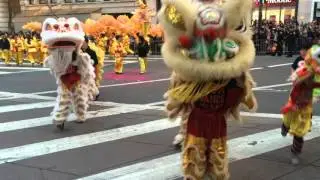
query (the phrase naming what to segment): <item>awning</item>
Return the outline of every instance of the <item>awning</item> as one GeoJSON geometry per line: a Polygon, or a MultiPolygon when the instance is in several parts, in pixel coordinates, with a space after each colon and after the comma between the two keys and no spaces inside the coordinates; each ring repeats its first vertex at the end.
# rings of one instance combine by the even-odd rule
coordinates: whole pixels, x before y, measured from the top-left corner
{"type": "Polygon", "coordinates": [[[41,8],[38,10],[27,10],[23,11],[15,16],[14,18],[24,18],[28,17],[47,16],[56,16],[54,15],[61,16],[65,15],[82,14],[88,14],[97,12],[101,12],[101,8],[79,8],[71,9],[73,8],[59,9],[52,9],[52,11],[47,8],[41,8]]]}

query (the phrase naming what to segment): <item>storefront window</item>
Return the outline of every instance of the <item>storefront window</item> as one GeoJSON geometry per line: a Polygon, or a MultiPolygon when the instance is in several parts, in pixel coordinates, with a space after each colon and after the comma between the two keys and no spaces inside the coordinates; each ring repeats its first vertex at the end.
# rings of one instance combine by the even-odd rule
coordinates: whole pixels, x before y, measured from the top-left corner
{"type": "Polygon", "coordinates": [[[29,4],[34,4],[34,0],[29,0],[29,4]]]}
{"type": "Polygon", "coordinates": [[[64,0],[65,3],[72,3],[72,0],[64,0]]]}
{"type": "Polygon", "coordinates": [[[57,3],[57,0],[50,0],[50,3],[53,4],[57,3]]]}
{"type": "Polygon", "coordinates": [[[88,0],[88,2],[96,2],[96,0],[88,0]]]}
{"type": "Polygon", "coordinates": [[[75,1],[79,3],[84,2],[84,0],[77,0],[75,1]]]}
{"type": "Polygon", "coordinates": [[[48,2],[48,0],[39,0],[39,4],[47,4],[48,2]]]}

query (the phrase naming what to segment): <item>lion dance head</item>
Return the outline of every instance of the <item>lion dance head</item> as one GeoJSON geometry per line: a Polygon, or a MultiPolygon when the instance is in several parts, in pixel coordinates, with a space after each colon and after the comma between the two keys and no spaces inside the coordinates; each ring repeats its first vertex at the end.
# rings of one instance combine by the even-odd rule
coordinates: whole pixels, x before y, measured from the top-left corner
{"type": "Polygon", "coordinates": [[[163,5],[158,15],[162,27],[163,25],[165,42],[162,48],[162,52],[166,65],[172,69],[184,79],[191,81],[207,81],[228,79],[238,77],[248,70],[253,65],[255,57],[255,49],[252,40],[252,33],[250,27],[251,20],[252,0],[200,0],[196,1],[190,0],[162,0],[163,5]]]}

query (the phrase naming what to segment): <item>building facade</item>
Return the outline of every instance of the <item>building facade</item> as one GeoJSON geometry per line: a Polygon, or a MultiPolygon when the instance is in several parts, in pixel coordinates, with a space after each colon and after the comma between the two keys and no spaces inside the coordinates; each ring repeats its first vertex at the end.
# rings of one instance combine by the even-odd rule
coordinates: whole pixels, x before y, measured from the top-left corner
{"type": "MultiPolygon", "coordinates": [[[[284,22],[285,20],[293,18],[295,15],[295,9],[297,1],[295,0],[263,0],[263,6],[262,15],[262,19],[264,19],[279,22],[279,21],[284,22]]],[[[260,0],[255,0],[256,9],[253,11],[252,18],[254,20],[258,20],[259,16],[259,8],[260,0]]],[[[304,0],[299,0],[302,1],[304,0]]]]}
{"type": "Polygon", "coordinates": [[[9,15],[8,0],[0,0],[0,31],[8,31],[9,17],[9,15]]]}
{"type": "MultiPolygon", "coordinates": [[[[295,17],[296,14],[295,9],[298,2],[298,9],[297,18],[299,22],[304,22],[302,23],[310,22],[312,21],[320,18],[320,0],[263,0],[263,4],[262,17],[263,19],[272,20],[279,22],[280,21],[284,22],[287,19],[291,19],[289,18],[295,17]]],[[[253,12],[252,20],[257,20],[259,16],[259,4],[260,0],[255,0],[256,2],[256,8],[253,12]]]]}
{"type": "MultiPolygon", "coordinates": [[[[77,17],[79,20],[84,21],[88,18],[97,19],[103,15],[108,14],[116,16],[124,14],[131,16],[132,12],[137,8],[136,0],[20,0],[21,12],[14,17],[13,21],[16,31],[19,31],[23,25],[27,22],[33,21],[37,21],[42,22],[45,18],[50,17],[77,17]]],[[[148,6],[156,11],[156,2],[152,0],[146,0],[148,6]]],[[[152,21],[156,21],[155,17],[152,21]]]]}
{"type": "Polygon", "coordinates": [[[298,14],[298,18],[300,22],[305,22],[303,23],[310,22],[317,19],[319,20],[320,16],[320,0],[300,0],[298,14]]]}

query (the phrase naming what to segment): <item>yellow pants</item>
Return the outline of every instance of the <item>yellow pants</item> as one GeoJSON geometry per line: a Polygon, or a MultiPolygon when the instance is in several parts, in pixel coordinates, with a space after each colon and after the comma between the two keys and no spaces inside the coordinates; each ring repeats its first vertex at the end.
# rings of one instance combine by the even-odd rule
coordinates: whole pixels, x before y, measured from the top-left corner
{"type": "Polygon", "coordinates": [[[134,51],[129,48],[131,47],[125,47],[125,51],[129,54],[134,54],[134,51]]]}
{"type": "Polygon", "coordinates": [[[4,57],[3,50],[0,50],[0,59],[4,59],[4,57]]]}
{"type": "Polygon", "coordinates": [[[123,57],[115,57],[115,65],[114,69],[115,73],[123,73],[123,57]]]}
{"type": "Polygon", "coordinates": [[[17,66],[18,65],[23,64],[24,52],[22,51],[17,51],[19,52],[15,52],[14,51],[13,56],[16,61],[17,66]]]}
{"type": "Polygon", "coordinates": [[[140,71],[141,75],[142,74],[146,72],[147,64],[147,58],[145,58],[139,57],[140,71]]]}
{"type": "Polygon", "coordinates": [[[10,51],[8,50],[3,50],[2,54],[3,56],[3,58],[5,62],[5,64],[9,64],[11,59],[10,55],[10,51]]]}
{"type": "Polygon", "coordinates": [[[28,54],[27,58],[30,63],[34,64],[37,60],[37,52],[28,52],[28,54]]]}
{"type": "Polygon", "coordinates": [[[288,128],[289,129],[289,133],[293,135],[298,137],[302,137],[306,135],[311,129],[312,117],[312,113],[313,107],[312,109],[312,104],[311,104],[306,107],[305,107],[293,112],[289,112],[283,115],[283,122],[287,129],[288,128]]]}
{"type": "Polygon", "coordinates": [[[229,179],[228,161],[227,152],[228,152],[227,147],[227,141],[226,137],[218,139],[212,139],[210,143],[209,140],[188,134],[185,140],[184,145],[182,156],[183,160],[182,166],[183,164],[184,180],[203,180],[206,176],[212,179],[221,180],[225,180],[229,179]]]}
{"type": "Polygon", "coordinates": [[[37,63],[42,64],[43,64],[44,60],[48,57],[48,53],[44,52],[41,52],[40,55],[39,62],[37,63]]]}

